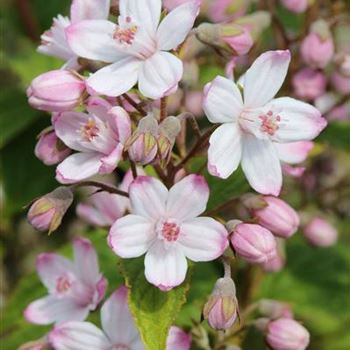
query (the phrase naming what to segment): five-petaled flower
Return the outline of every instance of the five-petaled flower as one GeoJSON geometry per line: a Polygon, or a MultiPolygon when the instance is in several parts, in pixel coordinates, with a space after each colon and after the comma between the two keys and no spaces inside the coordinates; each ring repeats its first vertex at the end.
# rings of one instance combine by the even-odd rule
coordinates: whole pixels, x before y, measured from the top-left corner
{"type": "Polygon", "coordinates": [[[282,174],[279,153],[276,146],[280,143],[289,143],[314,139],[323,129],[327,123],[318,110],[309,104],[287,97],[273,99],[282,85],[287,73],[290,60],[290,51],[272,51],[266,52],[259,56],[245,75],[243,79],[244,91],[244,102],[239,88],[233,81],[219,76],[212,82],[205,87],[205,96],[203,107],[210,122],[223,124],[211,135],[208,153],[208,169],[211,174],[223,178],[229,177],[237,168],[241,161],[243,170],[251,186],[260,193],[278,195],[282,185],[282,174]]]}
{"type": "Polygon", "coordinates": [[[228,245],[227,232],[222,224],[209,217],[196,217],[204,212],[209,196],[209,189],[204,177],[197,175],[189,175],[176,184],[169,190],[159,180],[152,177],[144,176],[137,177],[130,186],[129,190],[132,214],[117,220],[110,230],[109,243],[115,253],[124,258],[131,258],[140,256],[146,253],[145,260],[145,275],[147,280],[162,290],[169,290],[183,282],[185,278],[187,269],[187,262],[186,257],[194,261],[210,261],[220,257],[228,245]]]}
{"type": "Polygon", "coordinates": [[[157,99],[170,94],[175,91],[183,73],[183,65],[180,59],[168,52],[174,49],[182,43],[191,29],[199,10],[200,0],[191,0],[171,11],[159,24],[162,4],[161,0],[120,0],[119,5],[120,15],[118,19],[118,24],[105,20],[92,20],[82,21],[67,27],[66,33],[69,44],[72,50],[78,55],[89,59],[112,63],[91,75],[87,82],[92,90],[108,96],[118,96],[130,90],[137,82],[140,92],[145,96],[153,99],[157,99]]]}
{"type": "Polygon", "coordinates": [[[37,324],[43,324],[59,323],[71,320],[82,321],[87,317],[90,311],[95,309],[104,296],[107,285],[107,280],[100,274],[96,252],[88,239],[76,239],[73,244],[74,248],[74,260],[73,262],[62,256],[52,253],[44,253],[38,256],[37,261],[37,271],[42,282],[48,290],[49,295],[33,302],[28,306],[24,312],[25,318],[30,322],[37,324]]]}

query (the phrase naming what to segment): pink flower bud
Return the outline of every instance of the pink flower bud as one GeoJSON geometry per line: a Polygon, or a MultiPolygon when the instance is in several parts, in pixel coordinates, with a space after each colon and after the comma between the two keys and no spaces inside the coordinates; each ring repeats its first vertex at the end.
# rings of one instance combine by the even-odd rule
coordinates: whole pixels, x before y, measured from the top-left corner
{"type": "Polygon", "coordinates": [[[325,93],[327,82],[326,78],[322,72],[317,71],[310,68],[305,68],[296,73],[292,80],[292,84],[294,89],[295,94],[300,98],[307,100],[313,100],[319,97],[325,93]]]}
{"type": "Polygon", "coordinates": [[[290,305],[286,303],[268,299],[263,299],[258,302],[258,309],[261,315],[265,317],[267,317],[271,319],[275,319],[283,317],[284,318],[292,318],[293,314],[290,305]]]}
{"type": "Polygon", "coordinates": [[[193,92],[189,92],[186,96],[185,104],[186,110],[193,114],[194,116],[199,117],[203,115],[203,111],[202,107],[203,103],[203,93],[200,91],[191,91],[193,92]]]}
{"type": "Polygon", "coordinates": [[[229,36],[231,35],[225,35],[223,36],[223,40],[229,45],[238,56],[247,54],[253,45],[254,43],[252,38],[248,29],[242,27],[242,31],[241,34],[235,35],[229,36]]]}
{"type": "Polygon", "coordinates": [[[215,329],[220,329],[222,330],[230,328],[234,323],[237,317],[238,313],[238,303],[236,297],[236,290],[234,282],[231,278],[225,277],[217,280],[216,284],[212,293],[204,307],[203,311],[203,315],[206,320],[208,320],[210,326],[215,329]]]}
{"type": "Polygon", "coordinates": [[[334,245],[336,243],[338,234],[336,228],[329,223],[325,220],[319,217],[315,217],[305,226],[304,230],[304,234],[307,240],[312,244],[316,246],[322,247],[326,247],[334,245]]]}
{"type": "Polygon", "coordinates": [[[48,132],[43,132],[40,137],[35,147],[35,151],[34,152],[37,158],[38,158],[46,165],[52,165],[57,164],[64,160],[72,151],[56,136],[56,134],[53,130],[48,132]]]}
{"type": "Polygon", "coordinates": [[[61,186],[57,188],[53,191],[40,198],[34,202],[30,208],[27,216],[28,220],[32,226],[36,229],[40,231],[48,231],[50,233],[56,230],[60,225],[64,215],[72,203],[73,201],[73,194],[69,188],[61,186]]]}
{"type": "Polygon", "coordinates": [[[234,229],[233,234],[231,238],[231,242],[234,249],[237,254],[243,259],[250,263],[254,264],[258,264],[266,262],[275,257],[277,253],[276,246],[276,240],[272,233],[265,228],[259,225],[253,224],[239,223],[234,229]]]}
{"type": "Polygon", "coordinates": [[[348,77],[336,71],[336,72],[333,73],[331,77],[331,82],[334,87],[338,93],[345,95],[350,94],[350,77],[348,77]]]}
{"type": "Polygon", "coordinates": [[[217,23],[226,21],[235,18],[242,16],[246,11],[250,4],[251,0],[234,0],[236,1],[228,0],[217,0],[213,1],[209,1],[208,16],[210,20],[217,23]]]}
{"type": "Polygon", "coordinates": [[[170,116],[163,120],[163,121],[160,125],[158,131],[159,135],[157,139],[158,149],[159,155],[161,160],[167,162],[169,158],[177,136],[181,129],[181,121],[176,117],[170,116]]]}
{"type": "Polygon", "coordinates": [[[285,257],[277,253],[277,255],[271,259],[266,262],[262,264],[262,267],[265,272],[272,273],[281,271],[285,265],[285,257]]]}
{"type": "Polygon", "coordinates": [[[299,13],[305,12],[305,11],[307,8],[308,4],[308,0],[281,0],[282,3],[285,8],[292,12],[299,13]]]}
{"type": "Polygon", "coordinates": [[[45,111],[56,112],[68,111],[74,109],[81,101],[82,96],[85,90],[85,81],[67,70],[55,70],[43,74],[34,79],[27,90],[27,95],[29,99],[29,104],[34,108],[45,111]]]}
{"type": "Polygon", "coordinates": [[[252,213],[256,218],[258,223],[266,228],[276,235],[283,238],[287,238],[293,235],[297,230],[300,222],[299,217],[295,210],[284,201],[278,198],[271,196],[264,196],[263,199],[267,204],[265,207],[256,209],[252,208],[252,213]]]}
{"type": "Polygon", "coordinates": [[[329,63],[332,58],[334,54],[334,45],[333,41],[331,37],[324,39],[318,34],[314,32],[312,32],[306,36],[303,41],[301,47],[301,54],[304,62],[312,67],[319,68],[323,68],[329,63]]]}
{"type": "Polygon", "coordinates": [[[294,320],[289,318],[280,318],[280,319],[270,322],[268,326],[266,338],[267,342],[273,350],[305,350],[308,345],[310,341],[310,337],[309,333],[301,324],[294,320]]]}

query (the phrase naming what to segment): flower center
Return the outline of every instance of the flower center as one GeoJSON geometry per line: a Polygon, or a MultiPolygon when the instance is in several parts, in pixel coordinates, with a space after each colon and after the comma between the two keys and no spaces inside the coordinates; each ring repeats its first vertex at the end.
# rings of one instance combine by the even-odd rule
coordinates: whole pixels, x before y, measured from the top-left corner
{"type": "Polygon", "coordinates": [[[268,135],[273,136],[275,133],[279,128],[279,122],[281,121],[281,117],[278,115],[274,115],[272,111],[268,111],[265,115],[260,115],[259,118],[261,121],[260,131],[267,133],[268,135]]]}
{"type": "Polygon", "coordinates": [[[80,130],[82,136],[86,141],[90,142],[92,141],[94,137],[98,136],[99,131],[100,131],[96,123],[93,119],[89,118],[87,123],[82,126],[80,130]]]}
{"type": "Polygon", "coordinates": [[[59,277],[56,282],[56,292],[60,294],[62,294],[66,292],[71,288],[72,284],[72,282],[67,275],[63,275],[59,277]]]}
{"type": "Polygon", "coordinates": [[[180,232],[180,228],[178,227],[176,223],[166,222],[164,223],[163,224],[162,231],[162,235],[167,241],[172,242],[177,240],[180,232]]]}
{"type": "Polygon", "coordinates": [[[113,34],[113,38],[121,44],[129,45],[133,45],[132,44],[135,38],[138,28],[132,21],[131,16],[130,18],[129,16],[125,18],[125,21],[120,21],[120,22],[113,34]]]}

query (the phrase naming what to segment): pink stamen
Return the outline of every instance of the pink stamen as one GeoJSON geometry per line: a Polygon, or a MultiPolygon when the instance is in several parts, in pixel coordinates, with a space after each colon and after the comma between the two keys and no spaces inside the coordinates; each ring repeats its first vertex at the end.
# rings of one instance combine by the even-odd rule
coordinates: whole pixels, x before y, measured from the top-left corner
{"type": "Polygon", "coordinates": [[[177,224],[173,223],[172,223],[167,222],[163,223],[162,231],[162,235],[167,241],[172,242],[176,241],[178,238],[180,231],[180,229],[177,224]]]}
{"type": "MultiPolygon", "coordinates": [[[[138,27],[135,25],[131,25],[126,28],[121,28],[119,25],[113,34],[113,39],[117,40],[120,44],[125,44],[130,45],[133,43],[138,27]]],[[[130,17],[127,17],[126,20],[127,24],[131,24],[131,20],[132,21],[130,17]]]]}
{"type": "Polygon", "coordinates": [[[91,142],[94,137],[98,136],[99,130],[99,129],[96,124],[96,122],[92,119],[90,118],[86,124],[81,128],[81,133],[84,139],[87,141],[91,142]]]}
{"type": "Polygon", "coordinates": [[[274,116],[272,111],[268,111],[266,115],[265,115],[258,116],[262,123],[261,126],[261,131],[262,131],[270,135],[272,137],[279,128],[279,125],[277,124],[281,121],[281,117],[278,115],[274,116]]]}
{"type": "Polygon", "coordinates": [[[68,290],[69,290],[71,286],[71,282],[67,276],[63,275],[58,278],[56,284],[56,291],[59,293],[64,293],[68,290]]]}

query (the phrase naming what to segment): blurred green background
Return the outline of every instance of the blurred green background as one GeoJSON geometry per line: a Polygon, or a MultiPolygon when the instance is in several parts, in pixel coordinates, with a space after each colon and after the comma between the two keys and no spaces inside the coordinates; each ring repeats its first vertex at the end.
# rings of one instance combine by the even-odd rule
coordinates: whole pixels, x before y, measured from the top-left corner
{"type": "MultiPolygon", "coordinates": [[[[0,340],[3,350],[15,349],[24,342],[37,339],[43,335],[49,328],[29,325],[22,317],[23,310],[29,302],[46,293],[34,272],[36,253],[55,249],[71,255],[68,242],[72,236],[84,235],[93,240],[97,247],[103,270],[110,281],[111,289],[122,281],[116,269],[114,259],[105,242],[105,231],[94,232],[88,231],[85,225],[75,219],[73,210],[69,212],[63,226],[50,237],[42,233],[35,232],[26,222],[24,207],[34,198],[55,189],[54,168],[45,166],[35,158],[33,151],[38,133],[50,124],[49,115],[33,110],[27,105],[25,90],[32,79],[40,73],[60,67],[61,61],[36,53],[40,33],[49,28],[55,15],[68,13],[70,0],[2,0],[0,5],[1,15],[0,118],[0,157],[1,261],[1,313],[2,317],[0,340]]],[[[316,205],[331,214],[340,233],[339,243],[332,248],[318,249],[309,247],[299,234],[287,243],[288,264],[282,272],[268,275],[254,293],[253,298],[274,298],[291,302],[297,318],[302,319],[312,334],[311,350],[350,350],[350,249],[349,179],[339,186],[338,182],[329,190],[334,199],[325,201],[315,198],[316,205]]],[[[323,153],[314,157],[310,166],[314,166],[326,155],[343,171],[348,179],[349,170],[345,166],[350,163],[349,122],[332,124],[321,137],[319,147],[323,153]]],[[[213,264],[202,264],[195,268],[188,304],[184,308],[178,320],[180,325],[188,326],[191,317],[196,317],[219,272],[213,264]]],[[[264,348],[260,336],[252,331],[244,345],[245,350],[258,350],[264,348]]],[[[227,182],[213,185],[213,202],[228,191],[227,182]]],[[[291,190],[285,194],[290,202],[298,207],[300,200],[291,190]]],[[[229,188],[231,196],[239,191],[238,184],[229,188]]],[[[290,15],[286,14],[284,21],[294,26],[298,21],[291,23],[290,15]]]]}

